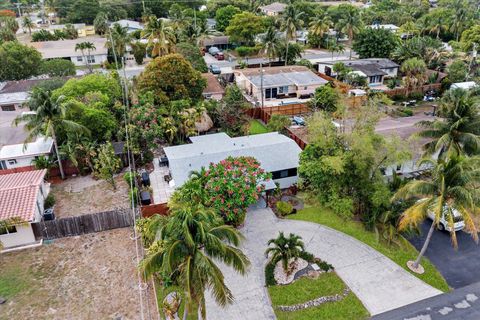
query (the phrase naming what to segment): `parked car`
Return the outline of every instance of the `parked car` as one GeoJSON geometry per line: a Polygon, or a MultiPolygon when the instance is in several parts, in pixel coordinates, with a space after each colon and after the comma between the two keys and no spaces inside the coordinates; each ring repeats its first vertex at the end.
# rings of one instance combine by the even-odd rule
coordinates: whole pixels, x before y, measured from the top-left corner
{"type": "MultiPolygon", "coordinates": [[[[455,209],[451,209],[447,206],[444,206],[443,209],[442,215],[439,220],[438,229],[439,230],[445,230],[452,233],[452,229],[449,223],[449,216],[447,215],[453,214],[453,229],[454,231],[458,231],[462,230],[465,226],[465,224],[462,215],[455,209]]],[[[427,215],[429,219],[434,220],[435,218],[435,214],[432,210],[428,210],[427,215]]]]}
{"type": "Polygon", "coordinates": [[[218,52],[215,56],[216,59],[220,61],[220,60],[224,60],[225,58],[223,52],[218,52]]]}
{"type": "Polygon", "coordinates": [[[293,121],[295,124],[304,126],[305,125],[305,121],[302,117],[294,116],[293,119],[293,121]]]}
{"type": "Polygon", "coordinates": [[[209,54],[213,56],[214,56],[219,52],[221,51],[216,47],[210,47],[208,50],[209,54]]]}
{"type": "Polygon", "coordinates": [[[211,65],[210,64],[209,69],[212,74],[221,74],[221,70],[219,66],[215,65],[211,65]]]}

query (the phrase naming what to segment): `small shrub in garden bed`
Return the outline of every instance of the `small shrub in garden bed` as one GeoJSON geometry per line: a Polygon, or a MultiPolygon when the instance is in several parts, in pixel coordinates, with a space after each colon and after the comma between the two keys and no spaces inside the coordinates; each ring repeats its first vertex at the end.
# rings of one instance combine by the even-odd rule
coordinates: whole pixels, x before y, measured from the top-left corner
{"type": "Polygon", "coordinates": [[[282,201],[278,201],[276,204],[276,207],[280,214],[280,215],[284,216],[292,213],[293,212],[293,208],[291,204],[287,202],[282,201]]]}
{"type": "Polygon", "coordinates": [[[278,258],[276,259],[271,259],[267,264],[265,268],[265,277],[266,285],[268,286],[272,286],[277,285],[277,282],[276,282],[274,273],[275,267],[277,263],[280,259],[278,258]]]}
{"type": "Polygon", "coordinates": [[[55,204],[55,199],[53,195],[53,194],[49,193],[44,202],[44,208],[47,209],[52,208],[55,204]]]}

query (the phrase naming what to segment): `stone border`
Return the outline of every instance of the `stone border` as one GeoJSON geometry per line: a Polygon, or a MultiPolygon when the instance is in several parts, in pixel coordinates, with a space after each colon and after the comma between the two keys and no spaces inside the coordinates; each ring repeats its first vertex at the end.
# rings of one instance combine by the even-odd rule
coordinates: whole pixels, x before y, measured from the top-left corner
{"type": "Polygon", "coordinates": [[[302,303],[290,306],[277,306],[276,308],[281,311],[291,312],[309,308],[318,306],[327,302],[334,302],[343,300],[350,292],[350,288],[345,288],[342,294],[336,294],[332,296],[324,296],[302,303]]]}

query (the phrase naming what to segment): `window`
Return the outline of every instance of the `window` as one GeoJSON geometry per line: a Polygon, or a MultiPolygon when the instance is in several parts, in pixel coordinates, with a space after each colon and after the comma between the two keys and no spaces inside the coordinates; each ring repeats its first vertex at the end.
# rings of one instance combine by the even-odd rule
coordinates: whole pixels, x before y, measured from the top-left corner
{"type": "Polygon", "coordinates": [[[4,111],[15,111],[15,106],[13,105],[3,105],[5,106],[1,106],[1,110],[4,111]]]}
{"type": "Polygon", "coordinates": [[[11,159],[7,160],[9,165],[13,165],[17,163],[16,159],[11,159]]]}
{"type": "Polygon", "coordinates": [[[278,88],[278,93],[281,94],[287,94],[288,92],[288,86],[283,86],[278,88]]]}
{"type": "Polygon", "coordinates": [[[95,56],[87,56],[87,62],[90,63],[95,63],[95,56]]]}
{"type": "Polygon", "coordinates": [[[82,62],[83,60],[84,59],[80,56],[77,56],[77,60],[78,62],[82,62]]]}
{"type": "Polygon", "coordinates": [[[0,235],[16,233],[17,231],[16,226],[0,226],[0,235]]]}
{"type": "Polygon", "coordinates": [[[272,179],[280,179],[289,177],[293,177],[297,175],[297,168],[291,168],[289,169],[281,170],[272,172],[272,179]]]}

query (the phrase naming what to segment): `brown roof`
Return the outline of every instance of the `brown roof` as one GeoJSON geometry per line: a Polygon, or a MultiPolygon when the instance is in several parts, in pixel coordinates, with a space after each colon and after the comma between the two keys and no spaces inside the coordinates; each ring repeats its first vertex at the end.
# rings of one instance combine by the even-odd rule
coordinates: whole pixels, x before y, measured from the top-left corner
{"type": "Polygon", "coordinates": [[[227,36],[213,36],[203,39],[203,45],[206,46],[225,45],[229,44],[229,37],[227,36]]]}
{"type": "Polygon", "coordinates": [[[5,220],[11,218],[19,218],[24,221],[33,221],[35,214],[35,209],[39,188],[44,179],[46,172],[45,168],[44,170],[38,170],[2,175],[0,175],[0,220],[5,220]]]}
{"type": "Polygon", "coordinates": [[[220,84],[216,77],[216,76],[211,73],[203,73],[202,76],[207,81],[207,85],[205,89],[203,90],[203,94],[224,94],[225,90],[220,84]]]}
{"type": "MultiPolygon", "coordinates": [[[[15,81],[10,81],[6,82],[2,89],[1,85],[0,88],[0,94],[9,93],[25,92],[29,92],[37,85],[42,82],[52,81],[56,79],[49,78],[47,79],[35,79],[15,81]]],[[[60,79],[67,81],[68,79],[73,78],[78,78],[75,76],[70,76],[66,77],[60,77],[60,79]]]]}

